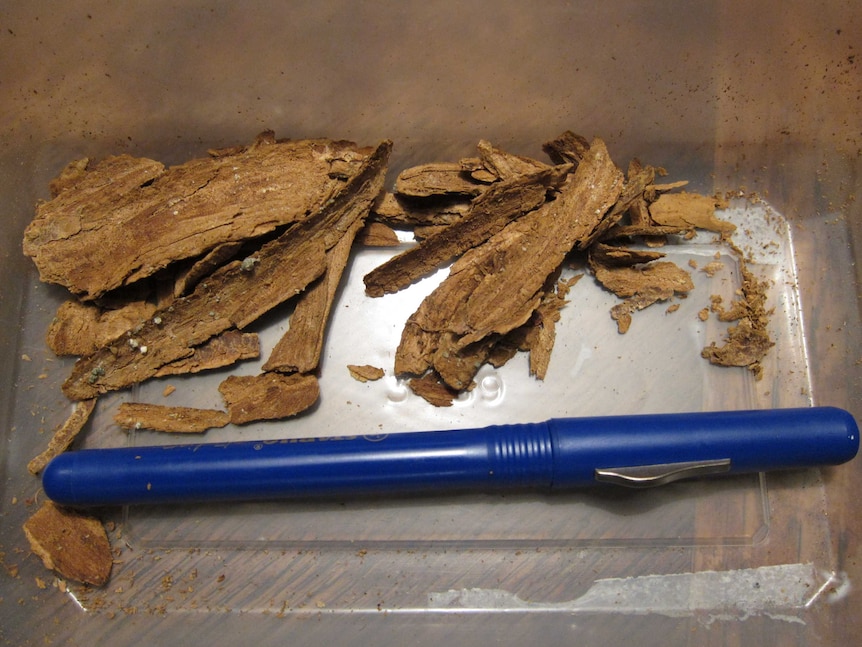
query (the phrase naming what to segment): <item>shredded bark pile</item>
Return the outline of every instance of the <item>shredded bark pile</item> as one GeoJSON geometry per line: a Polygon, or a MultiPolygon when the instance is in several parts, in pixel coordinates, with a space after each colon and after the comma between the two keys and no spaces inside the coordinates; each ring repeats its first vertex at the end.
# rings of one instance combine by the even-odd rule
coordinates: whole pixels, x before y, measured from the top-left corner
{"type": "MultiPolygon", "coordinates": [[[[631,329],[634,313],[652,304],[687,295],[694,287],[688,271],[668,261],[656,250],[674,236],[689,237],[699,228],[729,236],[734,226],[715,217],[722,200],[681,190],[687,182],[655,183],[666,171],[632,160],[625,174],[613,163],[602,139],[590,141],[569,131],[542,145],[551,163],[509,153],[482,139],[474,156],[454,162],[427,163],[401,171],[389,193],[383,183],[391,142],[372,149],[334,140],[281,141],[266,131],[250,146],[213,151],[209,157],[166,169],[156,161],[120,156],[92,164],[86,159],[71,163],[52,184],[52,199],[41,204],[25,235],[24,250],[35,262],[44,280],[67,286],[76,296],[60,308],[47,336],[55,353],[82,355],[62,389],[70,399],[84,400],[155,377],[208,370],[260,355],[255,333],[241,332],[261,316],[290,298],[296,301],[289,328],[263,364],[262,374],[223,387],[233,402],[248,402],[244,394],[294,393],[270,374],[309,376],[292,405],[274,409],[290,416],[316,400],[316,378],[330,312],[353,244],[399,244],[391,227],[411,229],[419,242],[364,276],[367,295],[377,297],[403,289],[450,262],[449,275],[405,322],[393,369],[439,405],[472,388],[475,375],[484,362],[499,367],[520,351],[530,352],[530,372],[543,380],[549,367],[558,319],[574,280],[560,281],[567,258],[581,252],[595,280],[622,300],[610,310],[621,334],[631,329]]],[[[704,356],[714,363],[753,366],[771,344],[762,322],[769,313],[750,299],[734,306],[728,345],[704,349],[704,356]]],[[[245,405],[228,405],[232,422],[258,419],[245,405]]]]}
{"type": "MultiPolygon", "coordinates": [[[[375,206],[374,217],[395,227],[415,227],[419,244],[385,262],[364,277],[367,295],[374,297],[401,290],[455,258],[446,279],[425,300],[405,324],[394,362],[395,375],[409,377],[412,390],[436,406],[450,405],[459,393],[474,387],[473,379],[483,363],[500,366],[521,350],[530,352],[530,372],[544,380],[554,344],[555,325],[573,282],[558,282],[566,258],[581,251],[587,255],[589,269],[599,284],[623,300],[610,311],[620,333],[629,331],[634,313],[652,304],[687,295],[695,286],[688,271],[662,258],[665,254],[628,245],[634,240],[653,248],[666,244],[670,236],[691,237],[697,228],[729,236],[735,226],[716,218],[715,210],[726,205],[716,198],[680,191],[688,182],[657,184],[654,179],[666,171],[632,160],[625,177],[610,159],[604,143],[567,132],[542,146],[553,164],[509,154],[484,141],[478,142],[477,156],[454,163],[427,164],[403,171],[393,189],[375,206]]],[[[731,351],[711,350],[710,361],[729,363],[731,351]]],[[[754,334],[746,333],[747,346],[757,345],[754,334]]],[[[746,330],[745,320],[736,328],[746,330]]]]}
{"type": "Polygon", "coordinates": [[[263,374],[223,384],[227,412],[128,403],[116,417],[120,426],[175,432],[197,432],[227,424],[295,415],[311,406],[319,395],[316,372],[331,305],[354,239],[381,193],[392,142],[385,141],[372,148],[335,140],[278,140],[267,130],[251,146],[211,151],[210,156],[167,169],[151,160],[120,156],[91,165],[87,159],[71,163],[52,184],[52,199],[37,206],[36,216],[26,231],[23,251],[34,259],[43,280],[64,285],[77,295],[61,306],[47,333],[48,345],[59,355],[80,355],[62,390],[72,400],[92,401],[105,392],[126,388],[151,378],[201,372],[260,356],[258,334],[243,331],[260,317],[289,299],[297,302],[289,330],[263,368],[263,374]]]}

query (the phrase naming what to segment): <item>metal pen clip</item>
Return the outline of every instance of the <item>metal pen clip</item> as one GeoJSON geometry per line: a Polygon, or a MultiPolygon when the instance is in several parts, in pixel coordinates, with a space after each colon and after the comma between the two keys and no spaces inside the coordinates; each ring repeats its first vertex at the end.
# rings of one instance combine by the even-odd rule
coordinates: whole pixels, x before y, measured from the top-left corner
{"type": "Polygon", "coordinates": [[[729,472],[731,468],[731,459],[722,459],[658,464],[641,466],[606,468],[596,468],[595,473],[596,481],[615,484],[631,488],[646,488],[662,485],[687,478],[725,473],[729,472]]]}

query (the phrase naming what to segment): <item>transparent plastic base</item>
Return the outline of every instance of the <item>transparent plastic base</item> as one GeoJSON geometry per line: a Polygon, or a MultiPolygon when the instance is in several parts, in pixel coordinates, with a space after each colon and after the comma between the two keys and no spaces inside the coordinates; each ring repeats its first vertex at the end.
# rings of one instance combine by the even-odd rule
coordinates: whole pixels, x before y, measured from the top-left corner
{"type": "MultiPolygon", "coordinates": [[[[476,608],[525,612],[596,611],[594,597],[629,591],[619,611],[636,604],[634,593],[674,582],[698,574],[691,561],[722,547],[756,547],[772,532],[768,485],[774,476],[746,475],[676,483],[645,492],[608,487],[553,495],[537,493],[361,498],[352,500],[134,507],[125,510],[116,544],[123,547],[109,589],[99,592],[69,591],[83,608],[92,611],[146,609],[167,613],[213,608],[261,613],[460,611],[476,608]]],[[[291,420],[212,430],[194,442],[400,432],[467,427],[568,416],[798,406],[809,405],[807,364],[794,273],[792,242],[785,221],[765,204],[737,200],[720,216],[738,225],[734,239],[755,275],[767,280],[773,348],[767,356],[761,381],[746,369],[712,366],[699,355],[703,346],[721,342],[727,325],[699,315],[717,293],[729,304],[740,287],[740,258],[711,233],[674,241],[660,250],[692,275],[696,288],[688,295],[635,312],[631,330],[620,336],[608,310],[618,301],[588,275],[574,286],[564,309],[548,374],[543,382],[529,376],[527,355],[520,355],[499,370],[483,366],[474,389],[447,408],[435,408],[416,396],[391,371],[403,322],[446,274],[446,268],[400,293],[376,299],[365,297],[362,276],[397,250],[361,249],[352,257],[330,326],[321,373],[321,400],[314,410],[291,420]],[[371,364],[385,369],[384,379],[362,384],[348,375],[347,364],[371,364]]],[[[126,437],[110,420],[120,400],[133,400],[206,407],[221,407],[217,386],[229,370],[202,375],[155,380],[101,400],[86,446],[186,443],[190,438],[140,431],[126,437]],[[167,384],[177,389],[165,397],[167,384]]],[[[754,576],[799,582],[805,591],[816,591],[830,577],[803,563],[804,573],[741,568],[724,576],[743,582],[754,576]]],[[[289,323],[289,310],[268,315],[259,327],[265,356],[289,323]]],[[[817,475],[808,473],[791,477],[811,480],[799,502],[815,512],[821,503],[817,475]]],[[[773,610],[808,602],[795,586],[786,598],[747,599],[773,610]]],[[[825,519],[820,538],[811,547],[811,563],[826,550],[825,519]]],[[[261,362],[247,362],[229,371],[255,374],[261,362]]],[[[727,604],[706,598],[702,605],[727,604]]]]}

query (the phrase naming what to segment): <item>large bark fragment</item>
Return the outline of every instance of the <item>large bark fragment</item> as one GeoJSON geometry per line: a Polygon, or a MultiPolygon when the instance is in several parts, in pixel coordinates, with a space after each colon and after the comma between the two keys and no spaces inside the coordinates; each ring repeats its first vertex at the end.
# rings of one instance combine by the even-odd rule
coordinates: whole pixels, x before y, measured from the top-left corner
{"type": "Polygon", "coordinates": [[[518,175],[494,184],[471,204],[471,210],[464,218],[425,240],[420,244],[394,257],[365,276],[366,294],[375,297],[400,290],[452,258],[485,241],[513,220],[544,203],[548,189],[558,186],[565,178],[570,166],[548,168],[529,175],[518,175]]]}
{"type": "Polygon", "coordinates": [[[226,403],[232,424],[241,424],[261,420],[281,419],[296,415],[312,406],[319,398],[319,385],[315,375],[299,374],[284,375],[279,373],[272,372],[251,376],[230,376],[218,387],[226,403]]]}
{"type": "Polygon", "coordinates": [[[81,297],[89,300],[117,287],[135,282],[178,260],[197,257],[223,243],[256,237],[314,214],[343,189],[345,178],[358,174],[369,152],[351,143],[330,140],[276,141],[272,133],[265,133],[252,145],[165,169],[157,162],[121,156],[107,159],[90,169],[60,183],[57,196],[37,206],[36,216],[25,232],[24,253],[33,258],[43,281],[62,284],[81,297]]]}
{"type": "Polygon", "coordinates": [[[381,191],[391,143],[387,141],[380,144],[363,164],[362,171],[342,186],[342,190],[324,205],[320,211],[261,247],[253,256],[229,263],[198,284],[192,294],[178,299],[143,325],[128,339],[124,336],[93,354],[78,361],[63,386],[64,394],[73,399],[86,399],[107,391],[124,388],[154,376],[162,366],[191,355],[195,347],[230,328],[243,328],[274,307],[300,293],[326,270],[326,250],[334,246],[346,233],[367,215],[374,200],[381,191]]]}
{"type": "MultiPolygon", "coordinates": [[[[192,355],[196,347],[239,323],[245,316],[245,300],[250,296],[274,292],[271,281],[277,282],[283,291],[278,299],[270,298],[266,305],[272,307],[300,292],[325,270],[325,254],[321,241],[315,240],[298,242],[288,239],[262,249],[258,255],[260,261],[254,272],[242,272],[239,262],[228,265],[200,284],[191,295],[178,299],[168,308],[140,327],[134,335],[123,336],[89,356],[78,361],[63,386],[64,394],[73,399],[84,399],[109,391],[124,388],[152,377],[165,365],[192,355]]],[[[262,299],[257,305],[265,305],[262,299]]]]}
{"type": "MultiPolygon", "coordinates": [[[[508,225],[484,244],[469,251],[453,264],[448,278],[424,300],[417,311],[409,318],[396,354],[396,372],[422,374],[443,357],[451,363],[453,352],[476,351],[475,344],[494,335],[504,335],[526,323],[542,301],[544,286],[549,276],[554,273],[578,241],[590,236],[619,198],[623,182],[623,175],[612,162],[603,141],[597,139],[555,199],[528,213],[508,225]]],[[[459,373],[456,383],[446,382],[456,388],[464,388],[464,373],[459,373]]]]}

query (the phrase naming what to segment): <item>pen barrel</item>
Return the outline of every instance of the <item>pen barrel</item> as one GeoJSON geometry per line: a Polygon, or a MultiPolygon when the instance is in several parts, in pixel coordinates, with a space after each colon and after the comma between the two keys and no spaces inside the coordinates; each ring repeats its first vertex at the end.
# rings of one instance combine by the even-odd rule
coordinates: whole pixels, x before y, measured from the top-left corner
{"type": "Polygon", "coordinates": [[[337,437],[73,451],[56,457],[47,467],[42,480],[47,496],[59,504],[79,506],[243,500],[351,496],[371,494],[427,493],[515,488],[549,487],[553,478],[552,450],[546,422],[461,430],[409,433],[374,436],[337,437]]]}
{"type": "Polygon", "coordinates": [[[473,429],[366,436],[317,438],[74,451],[59,455],[45,469],[42,481],[47,496],[59,504],[79,506],[353,496],[370,494],[429,493],[510,489],[566,489],[596,484],[597,470],[720,461],[732,472],[752,472],[843,463],[855,456],[860,441],[854,417],[842,409],[821,408],[556,419],[546,422],[495,426],[473,429]]]}
{"type": "Polygon", "coordinates": [[[595,481],[595,469],[705,462],[729,459],[732,474],[841,464],[853,458],[859,448],[859,431],[853,416],[842,409],[830,407],[664,414],[559,419],[548,422],[555,449],[555,475],[553,487],[559,489],[581,486],[595,481]]]}

